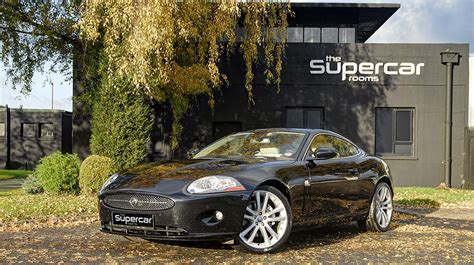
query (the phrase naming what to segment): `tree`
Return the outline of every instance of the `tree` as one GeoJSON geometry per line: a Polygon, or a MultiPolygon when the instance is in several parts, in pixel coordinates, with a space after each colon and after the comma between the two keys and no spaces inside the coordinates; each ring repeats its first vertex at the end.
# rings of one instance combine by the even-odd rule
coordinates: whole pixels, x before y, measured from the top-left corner
{"type": "Polygon", "coordinates": [[[99,97],[105,79],[112,88],[117,82],[129,84],[130,93],[160,102],[171,102],[173,116],[173,128],[172,147],[176,149],[182,129],[179,121],[190,105],[189,97],[207,93],[210,106],[214,104],[213,93],[228,81],[219,70],[221,59],[237,50],[241,52],[246,64],[246,87],[250,104],[253,104],[252,89],[254,74],[253,69],[259,55],[263,54],[266,68],[264,73],[267,83],[279,86],[285,43],[287,17],[290,13],[290,5],[263,1],[244,3],[233,1],[169,1],[157,0],[145,1],[123,0],[119,1],[103,0],[63,1],[25,1],[5,0],[0,3],[0,55],[15,88],[19,87],[25,93],[30,92],[33,73],[41,70],[47,61],[53,62],[53,68],[70,75],[70,65],[73,60],[73,89],[85,93],[74,101],[78,110],[92,112],[92,108],[99,97]],[[101,56],[106,56],[105,74],[96,74],[101,62],[101,56]],[[238,41],[236,33],[237,26],[243,28],[243,39],[238,41]]]}
{"type": "Polygon", "coordinates": [[[287,17],[290,12],[289,4],[270,3],[263,1],[247,3],[239,3],[235,1],[164,1],[160,0],[142,1],[127,0],[119,1],[86,0],[83,5],[79,26],[83,40],[87,43],[102,43],[108,62],[107,77],[110,82],[117,79],[130,82],[135,93],[144,94],[159,102],[171,101],[173,116],[173,128],[172,147],[176,149],[182,129],[180,119],[189,107],[189,98],[194,95],[208,94],[210,107],[214,105],[213,92],[227,82],[226,76],[219,71],[220,59],[239,48],[245,60],[247,70],[245,87],[248,93],[249,102],[253,104],[252,85],[254,76],[253,69],[259,55],[259,50],[263,51],[266,66],[265,75],[267,83],[279,85],[286,40],[279,36],[286,36],[287,17]],[[238,45],[236,30],[237,26],[242,26],[244,32],[242,42],[238,45]]]}
{"type": "Polygon", "coordinates": [[[34,72],[43,70],[45,62],[52,62],[51,70],[70,74],[73,54],[78,53],[82,50],[80,41],[78,39],[78,30],[75,26],[78,21],[80,5],[79,1],[20,1],[6,0],[0,2],[0,58],[7,67],[7,72],[14,89],[18,89],[25,94],[31,90],[31,83],[34,72]]]}

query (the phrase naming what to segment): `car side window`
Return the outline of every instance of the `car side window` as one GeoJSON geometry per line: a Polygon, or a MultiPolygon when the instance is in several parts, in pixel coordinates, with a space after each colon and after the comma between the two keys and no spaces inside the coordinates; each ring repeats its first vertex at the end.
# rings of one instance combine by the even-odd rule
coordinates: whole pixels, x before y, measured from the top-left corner
{"type": "Polygon", "coordinates": [[[318,134],[313,140],[310,145],[310,149],[312,153],[313,153],[320,148],[334,148],[338,155],[335,157],[347,157],[355,155],[358,153],[358,149],[352,144],[338,137],[333,136],[324,134],[318,134]]]}
{"type": "MultiPolygon", "coordinates": [[[[337,152],[337,150],[333,144],[333,142],[330,135],[323,134],[319,134],[313,139],[310,145],[310,148],[311,154],[317,151],[318,149],[323,148],[335,148],[337,152]]],[[[338,155],[335,157],[339,157],[339,152],[338,155]]]]}
{"type": "Polygon", "coordinates": [[[357,154],[358,152],[357,148],[352,144],[338,137],[332,136],[328,136],[329,139],[338,154],[338,157],[347,157],[352,156],[357,154]]]}

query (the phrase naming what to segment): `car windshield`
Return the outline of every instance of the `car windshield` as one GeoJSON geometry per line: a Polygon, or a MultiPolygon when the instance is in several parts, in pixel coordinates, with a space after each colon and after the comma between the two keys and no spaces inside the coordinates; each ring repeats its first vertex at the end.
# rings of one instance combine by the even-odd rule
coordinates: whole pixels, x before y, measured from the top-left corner
{"type": "Polygon", "coordinates": [[[270,158],[278,160],[295,160],[297,151],[302,143],[305,133],[272,131],[258,131],[256,132],[250,132],[238,133],[227,136],[217,141],[206,147],[194,156],[195,159],[202,158],[224,157],[261,158],[270,158]]]}

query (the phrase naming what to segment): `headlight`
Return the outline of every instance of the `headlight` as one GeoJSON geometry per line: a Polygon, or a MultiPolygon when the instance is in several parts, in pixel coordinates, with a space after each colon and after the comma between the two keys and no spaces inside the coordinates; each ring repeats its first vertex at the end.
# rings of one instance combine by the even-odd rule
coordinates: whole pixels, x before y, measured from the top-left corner
{"type": "Polygon", "coordinates": [[[115,180],[116,180],[119,175],[120,174],[113,174],[113,175],[109,177],[105,183],[103,185],[101,189],[101,191],[107,187],[109,185],[115,180]]]}
{"type": "Polygon", "coordinates": [[[231,177],[225,176],[207,176],[194,181],[188,186],[187,191],[194,194],[207,193],[229,192],[232,191],[241,191],[246,189],[240,182],[235,179],[231,177]]]}

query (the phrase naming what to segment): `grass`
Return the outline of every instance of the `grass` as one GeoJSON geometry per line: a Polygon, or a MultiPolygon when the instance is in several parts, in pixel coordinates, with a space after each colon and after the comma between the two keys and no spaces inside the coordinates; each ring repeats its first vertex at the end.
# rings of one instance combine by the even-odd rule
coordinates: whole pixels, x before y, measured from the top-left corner
{"type": "Polygon", "coordinates": [[[464,203],[474,203],[474,190],[448,189],[444,189],[424,187],[396,187],[394,191],[395,193],[394,201],[396,206],[411,207],[438,208],[443,205],[454,205],[464,203]]]}
{"type": "Polygon", "coordinates": [[[20,189],[11,190],[0,192],[0,224],[3,223],[45,218],[50,217],[61,217],[65,216],[89,214],[97,213],[97,197],[94,195],[81,195],[77,196],[73,195],[59,195],[37,194],[36,195],[26,194],[20,189]]]}
{"type": "Polygon", "coordinates": [[[26,178],[28,175],[33,173],[33,171],[27,170],[12,170],[0,169],[0,180],[5,180],[19,178],[26,178]]]}

